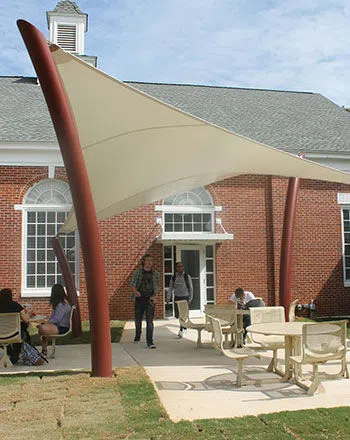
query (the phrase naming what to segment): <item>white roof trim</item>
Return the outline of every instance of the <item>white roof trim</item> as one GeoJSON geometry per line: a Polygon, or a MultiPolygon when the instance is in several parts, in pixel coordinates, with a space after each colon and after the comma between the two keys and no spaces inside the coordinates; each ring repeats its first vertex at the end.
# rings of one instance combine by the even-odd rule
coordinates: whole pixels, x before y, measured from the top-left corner
{"type": "Polygon", "coordinates": [[[181,213],[190,212],[194,213],[197,212],[217,212],[222,211],[222,207],[221,206],[199,205],[201,206],[185,205],[156,205],[155,207],[155,211],[172,212],[178,213],[181,212],[181,213]]]}
{"type": "Polygon", "coordinates": [[[225,233],[205,233],[201,232],[193,233],[181,233],[164,232],[157,237],[157,241],[162,243],[169,242],[167,243],[180,242],[197,242],[215,243],[233,239],[233,234],[225,233]]]}

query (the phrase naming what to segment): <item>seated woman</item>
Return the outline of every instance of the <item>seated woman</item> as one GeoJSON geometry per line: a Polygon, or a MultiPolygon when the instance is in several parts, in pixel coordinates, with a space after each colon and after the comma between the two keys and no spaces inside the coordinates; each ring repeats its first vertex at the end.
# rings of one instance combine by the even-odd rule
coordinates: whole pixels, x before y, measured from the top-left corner
{"type": "Polygon", "coordinates": [[[48,321],[38,326],[39,334],[41,338],[42,344],[42,353],[47,356],[47,338],[45,338],[45,335],[61,334],[65,333],[69,330],[70,322],[70,317],[71,307],[67,299],[63,285],[58,284],[54,284],[51,290],[51,294],[50,303],[52,306],[52,312],[51,316],[48,321]]]}
{"type": "MultiPolygon", "coordinates": [[[[26,342],[30,343],[30,337],[28,332],[28,328],[30,316],[29,315],[22,305],[12,299],[12,290],[8,288],[3,288],[0,292],[0,313],[20,313],[21,321],[21,336],[26,342]]],[[[10,359],[13,364],[17,363],[21,349],[22,344],[20,343],[8,345],[8,352],[10,359]]]]}

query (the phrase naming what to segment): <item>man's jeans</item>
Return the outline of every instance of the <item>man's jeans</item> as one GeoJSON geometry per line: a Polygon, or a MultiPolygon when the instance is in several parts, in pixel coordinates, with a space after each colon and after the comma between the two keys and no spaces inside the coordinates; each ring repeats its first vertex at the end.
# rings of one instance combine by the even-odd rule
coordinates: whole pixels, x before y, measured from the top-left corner
{"type": "Polygon", "coordinates": [[[143,297],[139,299],[135,299],[135,330],[136,328],[135,339],[136,341],[140,340],[142,328],[142,320],[145,313],[146,317],[146,325],[147,323],[146,332],[146,337],[147,345],[153,344],[153,330],[154,328],[153,321],[155,306],[151,300],[144,299],[143,297]]]}

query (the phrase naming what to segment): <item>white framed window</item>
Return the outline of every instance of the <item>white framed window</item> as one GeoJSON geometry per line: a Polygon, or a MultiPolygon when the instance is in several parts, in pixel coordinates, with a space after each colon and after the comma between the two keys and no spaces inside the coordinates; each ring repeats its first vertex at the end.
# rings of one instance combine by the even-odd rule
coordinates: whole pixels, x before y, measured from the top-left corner
{"type": "Polygon", "coordinates": [[[177,232],[181,233],[202,232],[214,232],[214,220],[215,208],[212,197],[208,190],[202,187],[183,192],[169,197],[164,200],[163,209],[163,228],[164,232],[177,232]]]}
{"type": "MultiPolygon", "coordinates": [[[[163,271],[164,277],[163,281],[164,289],[164,298],[166,299],[169,286],[171,278],[175,271],[175,263],[176,247],[169,245],[171,246],[163,246],[163,271]]],[[[170,317],[174,316],[173,304],[172,297],[169,303],[164,300],[164,317],[170,317]]]]}
{"type": "Polygon", "coordinates": [[[343,271],[344,287],[350,287],[350,193],[337,193],[337,201],[340,206],[341,204],[341,213],[342,235],[342,251],[343,267],[343,271]]]}
{"type": "MultiPolygon", "coordinates": [[[[58,263],[51,245],[51,239],[56,236],[60,228],[64,223],[72,206],[71,196],[68,184],[64,181],[53,179],[46,179],[36,184],[30,188],[24,198],[24,202],[21,208],[23,212],[23,263],[22,296],[49,296],[54,283],[63,283],[62,277],[58,263]]],[[[65,252],[78,288],[78,269],[79,265],[78,246],[78,238],[77,233],[73,232],[60,237],[61,242],[65,252]]]]}
{"type": "Polygon", "coordinates": [[[212,245],[206,245],[205,250],[205,254],[206,276],[206,304],[214,304],[215,302],[215,268],[214,270],[215,264],[215,247],[212,245]]]}
{"type": "Polygon", "coordinates": [[[350,206],[344,206],[341,211],[342,225],[342,248],[343,264],[344,286],[350,287],[350,206]]]}

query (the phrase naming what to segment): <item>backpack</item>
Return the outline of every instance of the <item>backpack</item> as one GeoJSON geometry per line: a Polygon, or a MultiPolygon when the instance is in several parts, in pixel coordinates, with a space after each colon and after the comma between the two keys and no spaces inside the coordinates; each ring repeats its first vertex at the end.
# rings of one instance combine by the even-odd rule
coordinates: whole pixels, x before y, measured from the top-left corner
{"type": "MultiPolygon", "coordinates": [[[[184,274],[184,279],[186,286],[187,290],[191,289],[190,288],[189,282],[188,275],[185,271],[184,274]]],[[[173,276],[172,274],[172,279],[173,283],[175,283],[176,273],[173,276]]]]}
{"type": "Polygon", "coordinates": [[[23,342],[21,352],[21,358],[24,365],[29,366],[37,366],[41,365],[45,362],[49,363],[48,362],[48,361],[44,355],[37,350],[37,349],[26,342],[23,342]]]}

